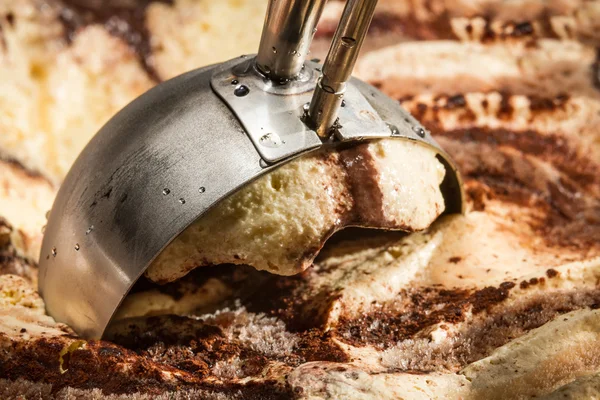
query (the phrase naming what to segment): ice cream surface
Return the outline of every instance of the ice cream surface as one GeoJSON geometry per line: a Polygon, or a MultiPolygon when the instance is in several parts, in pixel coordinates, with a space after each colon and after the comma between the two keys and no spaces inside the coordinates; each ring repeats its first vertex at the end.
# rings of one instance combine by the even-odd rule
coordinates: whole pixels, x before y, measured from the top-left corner
{"type": "MultiPolygon", "coordinates": [[[[159,80],[200,65],[255,51],[266,2],[189,0],[135,2],[147,52],[140,52],[126,12],[134,2],[110,0],[103,19],[80,15],[101,2],[44,0],[0,1],[0,217],[0,398],[209,399],[467,399],[522,398],[553,399],[587,399],[599,396],[600,364],[598,355],[600,288],[600,106],[598,6],[594,1],[428,1],[380,0],[365,50],[354,73],[397,100],[425,125],[457,164],[465,180],[468,212],[462,216],[444,216],[426,230],[409,235],[394,233],[365,237],[350,229],[331,238],[311,268],[292,276],[276,275],[244,265],[203,266],[164,286],[142,278],[119,311],[118,321],[104,340],[86,341],[45,313],[43,301],[36,291],[37,270],[35,252],[47,211],[65,171],[87,140],[119,108],[159,80]]],[[[317,43],[325,49],[343,3],[330,0],[317,33],[317,43]]],[[[291,168],[311,168],[308,159],[291,168]]],[[[358,205],[349,194],[348,211],[358,205]]]]}

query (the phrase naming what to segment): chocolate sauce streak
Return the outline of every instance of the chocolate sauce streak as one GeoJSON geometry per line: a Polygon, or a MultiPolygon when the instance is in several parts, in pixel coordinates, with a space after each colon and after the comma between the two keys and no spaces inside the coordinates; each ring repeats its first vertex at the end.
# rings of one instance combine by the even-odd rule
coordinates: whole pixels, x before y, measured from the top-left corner
{"type": "Polygon", "coordinates": [[[591,67],[592,79],[593,82],[595,87],[600,90],[600,48],[596,48],[596,59],[594,63],[593,63],[591,67]]]}
{"type": "Polygon", "coordinates": [[[7,45],[6,40],[4,36],[2,25],[0,23],[0,48],[1,50],[5,50],[7,49],[7,45]]]}
{"type": "MultiPolygon", "coordinates": [[[[405,15],[396,15],[385,12],[380,12],[375,14],[369,28],[369,36],[374,37],[382,35],[394,35],[403,36],[419,40],[428,40],[441,39],[456,40],[457,38],[453,32],[450,25],[450,17],[445,13],[439,16],[434,20],[427,23],[420,22],[413,14],[405,15]]],[[[327,38],[332,37],[337,26],[336,24],[321,24],[315,36],[317,38],[327,38]]]]}
{"type": "Polygon", "coordinates": [[[153,80],[160,82],[161,80],[150,60],[152,53],[150,42],[150,34],[145,23],[146,9],[152,3],[157,2],[172,5],[174,0],[61,0],[64,5],[60,14],[60,19],[65,28],[67,42],[72,42],[78,31],[89,24],[101,24],[112,35],[125,41],[136,54],[142,66],[153,80]]]}

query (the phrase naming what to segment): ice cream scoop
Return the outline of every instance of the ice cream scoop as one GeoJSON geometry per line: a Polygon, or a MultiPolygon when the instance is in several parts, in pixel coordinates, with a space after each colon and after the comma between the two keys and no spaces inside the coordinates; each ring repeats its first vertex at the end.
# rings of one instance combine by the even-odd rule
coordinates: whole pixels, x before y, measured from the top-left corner
{"type": "MultiPolygon", "coordinates": [[[[84,338],[101,338],[119,305],[137,280],[161,254],[187,228],[217,212],[211,229],[219,228],[218,208],[250,185],[261,184],[262,175],[280,172],[304,156],[356,154],[343,165],[349,177],[358,177],[359,182],[386,193],[375,214],[387,217],[374,219],[369,198],[359,200],[358,192],[340,181],[340,191],[348,193],[356,208],[354,214],[369,227],[416,230],[423,228],[442,212],[457,213],[464,209],[461,181],[453,163],[422,126],[395,102],[373,87],[350,76],[377,1],[348,1],[324,65],[306,59],[310,43],[323,6],[324,0],[278,0],[270,2],[258,54],[239,58],[189,72],[163,83],[139,97],[114,116],[87,145],[72,167],[59,191],[49,216],[40,257],[39,289],[48,311],[57,321],[66,323],[84,338]],[[403,185],[412,192],[409,202],[397,203],[423,206],[414,212],[394,208],[395,188],[403,185]],[[367,153],[385,174],[385,179],[370,180],[359,175],[367,153]],[[397,152],[402,162],[393,163],[393,153],[376,147],[387,141],[404,143],[397,152]],[[413,193],[431,190],[431,197],[413,193]],[[424,168],[407,168],[413,161],[424,168]]],[[[308,195],[318,182],[317,176],[334,179],[333,170],[325,169],[306,182],[308,195]]],[[[284,253],[281,268],[291,265],[301,270],[307,264],[286,264],[284,253]]],[[[313,237],[322,238],[328,234],[321,232],[313,237]]],[[[351,219],[349,225],[362,225],[351,219]]],[[[258,206],[257,213],[267,212],[258,206]]],[[[316,208],[313,213],[327,212],[316,208]]],[[[227,245],[225,240],[214,245],[227,245]]]]}

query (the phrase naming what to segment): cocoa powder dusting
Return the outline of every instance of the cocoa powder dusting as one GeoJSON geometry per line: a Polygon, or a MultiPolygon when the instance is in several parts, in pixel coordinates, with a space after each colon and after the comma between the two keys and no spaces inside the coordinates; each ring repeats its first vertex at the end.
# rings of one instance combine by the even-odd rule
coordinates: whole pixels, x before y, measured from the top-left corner
{"type": "Polygon", "coordinates": [[[404,290],[399,293],[396,300],[382,305],[377,305],[370,311],[358,317],[342,316],[335,330],[336,336],[341,340],[355,346],[373,345],[379,348],[388,348],[394,345],[399,341],[409,339],[426,328],[441,322],[456,323],[464,321],[466,311],[470,309],[474,315],[484,311],[491,311],[494,306],[504,301],[508,296],[510,289],[516,285],[512,282],[505,282],[497,287],[487,287],[479,290],[423,288],[411,290],[404,290]]]}

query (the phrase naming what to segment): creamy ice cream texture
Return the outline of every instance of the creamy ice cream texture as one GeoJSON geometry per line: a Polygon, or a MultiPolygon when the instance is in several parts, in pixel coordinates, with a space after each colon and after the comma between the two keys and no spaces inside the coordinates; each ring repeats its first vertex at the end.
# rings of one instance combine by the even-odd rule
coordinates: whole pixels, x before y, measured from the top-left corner
{"type": "MultiPolygon", "coordinates": [[[[600,394],[599,340],[600,266],[598,242],[599,170],[598,122],[600,107],[596,61],[598,6],[590,1],[543,5],[538,2],[439,2],[432,8],[417,1],[381,0],[370,39],[373,45],[387,48],[363,56],[356,74],[402,101],[454,158],[465,178],[470,211],[466,215],[439,219],[429,230],[382,244],[358,243],[324,251],[311,269],[291,277],[280,277],[241,266],[203,267],[172,283],[132,294],[145,309],[123,307],[121,316],[172,313],[184,315],[145,319],[132,338],[150,341],[143,347],[100,341],[83,342],[45,313],[36,288],[35,249],[56,188],[32,169],[58,183],[83,145],[115,111],[153,84],[123,40],[104,29],[103,22],[79,28],[70,44],[64,43],[57,7],[45,7],[46,0],[0,1],[0,23],[5,44],[0,44],[0,77],[0,108],[2,112],[0,148],[3,176],[0,231],[1,272],[15,276],[0,277],[1,398],[104,398],[111,395],[129,399],[168,398],[238,398],[363,399],[431,398],[448,399],[539,398],[595,398],[600,394]],[[272,302],[257,306],[240,288],[254,286],[272,302]],[[399,35],[423,39],[447,38],[451,40],[399,44],[399,35]],[[186,327],[200,326],[189,341],[186,327]],[[320,318],[324,325],[302,328],[320,318]],[[267,286],[254,280],[267,276],[267,286]],[[530,21],[518,26],[510,21],[530,21]]],[[[256,49],[264,12],[251,1],[175,0],[173,5],[156,2],[148,6],[146,24],[152,36],[154,67],[163,80],[192,67],[229,57],[256,49]],[[225,9],[230,21],[216,18],[211,10],[225,9]]],[[[340,10],[343,4],[330,0],[327,9],[340,10]]],[[[328,33],[322,23],[317,34],[328,33]]],[[[328,44],[330,35],[317,39],[328,44]]]]}
{"type": "Polygon", "coordinates": [[[148,278],[157,282],[168,282],[179,278],[194,268],[200,266],[231,263],[248,265],[277,274],[290,275],[300,272],[309,267],[328,237],[336,231],[348,226],[418,231],[426,228],[444,211],[444,201],[440,188],[446,170],[437,159],[435,150],[418,143],[399,139],[385,139],[357,145],[341,150],[324,150],[292,161],[260,178],[224,200],[188,228],[164,250],[146,272],[148,278]]]}

